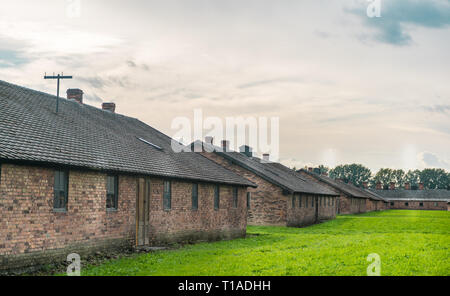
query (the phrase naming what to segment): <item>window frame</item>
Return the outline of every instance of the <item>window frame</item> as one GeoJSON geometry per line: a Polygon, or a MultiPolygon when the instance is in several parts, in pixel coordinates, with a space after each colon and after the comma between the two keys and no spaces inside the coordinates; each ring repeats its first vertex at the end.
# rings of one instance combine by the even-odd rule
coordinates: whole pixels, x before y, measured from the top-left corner
{"type": "Polygon", "coordinates": [[[119,186],[119,176],[117,175],[109,174],[108,176],[107,174],[106,187],[106,210],[109,211],[117,211],[118,209],[119,186]],[[109,183],[110,178],[113,178],[114,193],[112,194],[114,195],[113,200],[113,207],[108,207],[108,195],[110,195],[108,181],[109,183]]]}
{"type": "Polygon", "coordinates": [[[54,180],[53,189],[54,193],[53,202],[53,211],[56,212],[62,212],[64,213],[68,211],[68,206],[69,184],[69,171],[64,169],[56,169],[54,172],[54,180]],[[62,191],[64,194],[64,207],[56,207],[57,194],[57,190],[58,191],[60,195],[62,191]],[[65,184],[63,189],[60,183],[61,179],[61,178],[60,174],[64,174],[64,178],[63,179],[65,184]],[[59,176],[59,180],[58,183],[59,187],[58,188],[56,187],[57,183],[57,176],[59,176]]]}
{"type": "Polygon", "coordinates": [[[198,205],[199,185],[198,183],[192,183],[191,192],[191,210],[196,211],[198,210],[198,205]]]}
{"type": "Polygon", "coordinates": [[[172,182],[169,180],[165,180],[163,183],[163,210],[166,211],[170,211],[172,208],[172,182]],[[168,190],[168,191],[166,190],[167,188],[168,190]]]}
{"type": "Polygon", "coordinates": [[[220,210],[220,185],[215,185],[214,188],[214,210],[216,211],[220,210]]]}
{"type": "Polygon", "coordinates": [[[233,187],[232,190],[233,206],[234,209],[237,209],[238,208],[239,192],[238,187],[233,187]]]}
{"type": "Polygon", "coordinates": [[[292,196],[292,207],[293,209],[296,208],[296,196],[294,193],[292,196]]]}
{"type": "Polygon", "coordinates": [[[250,210],[251,208],[251,203],[250,205],[251,199],[251,192],[247,192],[247,210],[250,210]]]}

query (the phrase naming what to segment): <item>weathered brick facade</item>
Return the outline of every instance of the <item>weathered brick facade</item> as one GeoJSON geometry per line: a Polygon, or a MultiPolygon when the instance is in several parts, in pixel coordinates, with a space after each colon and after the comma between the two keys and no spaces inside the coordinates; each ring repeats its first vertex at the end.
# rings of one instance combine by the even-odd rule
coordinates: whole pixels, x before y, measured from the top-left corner
{"type": "Polygon", "coordinates": [[[288,226],[299,227],[309,225],[336,218],[337,197],[325,196],[320,196],[304,194],[295,194],[290,197],[290,203],[288,208],[287,223],[288,226]],[[291,199],[295,197],[294,201],[291,199]]]}
{"type": "MultiPolygon", "coordinates": [[[[298,206],[292,209],[292,202],[293,194],[287,194],[283,192],[282,188],[269,182],[256,174],[234,163],[215,153],[205,152],[201,154],[208,158],[258,185],[258,188],[249,188],[248,191],[251,192],[251,198],[250,207],[248,211],[248,224],[253,225],[274,225],[303,226],[313,224],[322,221],[335,218],[337,212],[330,207],[323,205],[319,206],[318,216],[316,218],[315,209],[310,206],[301,208],[298,206]]],[[[304,199],[309,198],[313,199],[313,195],[295,194],[298,204],[300,195],[304,199]]],[[[334,199],[332,196],[329,200],[334,199]]],[[[316,199],[318,196],[314,196],[316,199]]]]}
{"type": "Polygon", "coordinates": [[[389,205],[390,209],[399,209],[420,210],[447,210],[447,202],[445,201],[418,201],[396,200],[391,200],[390,202],[389,200],[389,205]]]}
{"type": "MultiPolygon", "coordinates": [[[[136,205],[138,176],[119,175],[119,186],[118,208],[115,212],[106,210],[106,173],[74,170],[69,170],[69,183],[67,212],[62,213],[53,211],[54,181],[54,169],[8,164],[1,164],[0,188],[0,270],[13,269],[46,263],[56,260],[65,260],[66,256],[73,252],[83,255],[101,249],[134,246],[136,241],[136,205]]],[[[216,211],[213,206],[213,192],[214,184],[199,183],[198,209],[193,211],[191,197],[192,183],[180,181],[172,181],[172,209],[163,211],[162,192],[163,180],[151,177],[150,214],[150,244],[162,244],[171,242],[203,240],[213,240],[223,238],[244,237],[246,230],[246,188],[242,187],[238,188],[238,207],[234,208],[232,202],[232,186],[220,185],[220,209],[216,211]]]]}
{"type": "Polygon", "coordinates": [[[305,177],[312,181],[319,183],[324,186],[340,194],[337,201],[337,205],[336,210],[338,214],[348,214],[363,213],[370,210],[368,208],[374,208],[373,204],[368,206],[368,199],[362,198],[355,198],[348,195],[338,190],[332,186],[324,182],[320,181],[311,175],[300,170],[300,174],[305,177]]]}

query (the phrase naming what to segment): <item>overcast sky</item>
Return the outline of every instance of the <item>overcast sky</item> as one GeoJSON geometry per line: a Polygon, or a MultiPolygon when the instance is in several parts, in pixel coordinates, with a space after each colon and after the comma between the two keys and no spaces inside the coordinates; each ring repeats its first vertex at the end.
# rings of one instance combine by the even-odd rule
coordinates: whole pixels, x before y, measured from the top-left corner
{"type": "Polygon", "coordinates": [[[41,79],[44,73],[63,72],[74,76],[73,80],[63,82],[62,89],[79,88],[84,90],[87,104],[99,106],[103,100],[117,103],[117,112],[137,118],[169,135],[176,134],[171,128],[172,120],[178,116],[192,117],[194,108],[201,108],[205,116],[275,116],[280,118],[280,161],[286,165],[299,167],[322,164],[330,166],[346,163],[362,163],[375,171],[381,167],[404,168],[442,167],[450,171],[450,0],[381,0],[381,18],[369,18],[366,13],[367,0],[340,1],[192,0],[167,1],[131,0],[80,0],[80,10],[78,15],[76,0],[0,1],[0,79],[55,94],[55,82],[41,79]]]}

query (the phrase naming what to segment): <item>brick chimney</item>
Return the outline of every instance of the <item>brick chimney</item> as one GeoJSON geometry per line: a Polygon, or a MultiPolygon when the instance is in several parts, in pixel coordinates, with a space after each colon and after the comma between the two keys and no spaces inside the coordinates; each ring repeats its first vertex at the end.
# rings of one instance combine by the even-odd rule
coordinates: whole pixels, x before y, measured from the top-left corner
{"type": "Polygon", "coordinates": [[[364,182],[362,183],[363,187],[363,188],[368,189],[368,182],[364,182]]]}
{"type": "Polygon", "coordinates": [[[205,139],[205,143],[212,145],[213,145],[214,138],[211,136],[206,136],[205,139]]]}
{"type": "Polygon", "coordinates": [[[229,148],[230,142],[226,140],[223,140],[222,143],[222,148],[224,152],[228,152],[230,150],[229,148]]]}
{"type": "Polygon", "coordinates": [[[240,153],[241,153],[247,156],[247,157],[251,157],[253,156],[252,149],[251,147],[247,145],[244,145],[239,148],[240,149],[240,153]]]}
{"type": "Polygon", "coordinates": [[[395,190],[395,187],[396,183],[394,182],[390,182],[389,190],[395,190]]]}
{"type": "Polygon", "coordinates": [[[311,173],[313,172],[313,168],[312,167],[308,167],[308,172],[312,172],[311,173]]]}
{"type": "Polygon", "coordinates": [[[420,182],[422,183],[419,183],[419,190],[424,190],[424,183],[420,182]]]}
{"type": "Polygon", "coordinates": [[[267,154],[263,154],[263,160],[267,162],[271,161],[270,160],[270,154],[266,153],[267,154]]]}
{"type": "Polygon", "coordinates": [[[376,190],[382,190],[383,188],[382,184],[379,180],[376,184],[376,190]]]}
{"type": "Polygon", "coordinates": [[[67,92],[67,99],[70,100],[74,100],[81,104],[83,104],[83,94],[84,94],[82,90],[80,89],[68,89],[67,92]]]}
{"type": "Polygon", "coordinates": [[[115,103],[103,103],[102,105],[102,109],[106,111],[108,111],[114,113],[115,113],[115,109],[116,107],[115,103]]]}
{"type": "Polygon", "coordinates": [[[411,190],[411,186],[409,182],[406,182],[404,186],[405,190],[411,190]]]}

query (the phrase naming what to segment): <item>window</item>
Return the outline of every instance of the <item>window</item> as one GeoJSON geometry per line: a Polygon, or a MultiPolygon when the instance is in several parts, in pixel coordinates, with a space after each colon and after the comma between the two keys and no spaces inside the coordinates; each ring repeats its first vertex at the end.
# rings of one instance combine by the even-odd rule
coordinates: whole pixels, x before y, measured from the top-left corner
{"type": "Polygon", "coordinates": [[[163,206],[164,210],[170,210],[171,208],[171,181],[164,181],[163,200],[163,206]]]}
{"type": "Polygon", "coordinates": [[[214,208],[215,210],[219,210],[220,206],[220,189],[219,185],[216,185],[214,188],[214,208]]]}
{"type": "Polygon", "coordinates": [[[391,202],[390,205],[393,206],[394,206],[394,202],[391,202]]]}
{"type": "Polygon", "coordinates": [[[333,208],[335,204],[335,199],[333,198],[331,198],[332,202],[331,206],[332,204],[333,208]]]}
{"type": "Polygon", "coordinates": [[[308,208],[309,198],[307,195],[305,198],[305,208],[308,208]]]}
{"type": "Polygon", "coordinates": [[[321,208],[322,204],[322,197],[319,197],[319,205],[321,208]]]}
{"type": "Polygon", "coordinates": [[[54,210],[65,211],[67,210],[68,196],[68,175],[67,171],[55,171],[54,190],[54,210]]]}
{"type": "Polygon", "coordinates": [[[311,197],[311,206],[313,209],[315,205],[314,204],[314,197],[311,197]]]}
{"type": "Polygon", "coordinates": [[[296,201],[296,197],[294,194],[292,197],[292,208],[295,208],[296,201]]]}
{"type": "Polygon", "coordinates": [[[409,206],[409,203],[407,202],[406,201],[405,206],[409,206]]]}
{"type": "Polygon", "coordinates": [[[299,199],[299,208],[303,207],[302,206],[302,197],[300,194],[299,199]]]}
{"type": "Polygon", "coordinates": [[[249,192],[247,192],[247,209],[250,209],[251,207],[250,203],[251,201],[251,193],[249,192]]]}
{"type": "Polygon", "coordinates": [[[420,202],[419,206],[422,207],[424,206],[423,202],[420,202]]]}
{"type": "Polygon", "coordinates": [[[233,207],[236,208],[238,207],[238,189],[239,188],[235,187],[233,189],[233,207]]]}
{"type": "Polygon", "coordinates": [[[106,184],[107,189],[106,208],[110,210],[117,210],[118,208],[118,176],[108,175],[107,178],[107,186],[106,184]]]}
{"type": "Polygon", "coordinates": [[[436,203],[435,201],[434,206],[437,207],[438,205],[437,201],[436,203]]]}
{"type": "Polygon", "coordinates": [[[198,184],[192,184],[192,208],[193,210],[197,210],[198,208],[198,184]]]}

